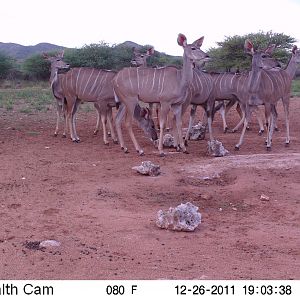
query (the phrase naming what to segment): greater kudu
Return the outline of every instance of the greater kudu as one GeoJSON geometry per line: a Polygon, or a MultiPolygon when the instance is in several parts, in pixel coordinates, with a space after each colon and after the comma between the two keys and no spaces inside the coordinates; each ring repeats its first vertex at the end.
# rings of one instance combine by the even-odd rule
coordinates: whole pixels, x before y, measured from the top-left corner
{"type": "Polygon", "coordinates": [[[64,75],[63,71],[68,71],[71,66],[63,61],[64,51],[63,51],[53,56],[49,56],[49,55],[43,52],[43,58],[50,62],[50,84],[53,95],[55,97],[56,101],[57,115],[56,126],[54,134],[56,136],[58,135],[60,119],[61,114],[64,119],[64,125],[63,136],[66,137],[66,133],[67,125],[65,114],[65,106],[64,97],[61,85],[61,82],[64,75]]]}
{"type": "MultiPolygon", "coordinates": [[[[116,103],[114,99],[114,93],[112,85],[112,81],[116,74],[116,72],[107,70],[101,70],[93,68],[83,67],[81,68],[74,68],[65,75],[62,81],[62,88],[66,99],[67,109],[67,115],[70,128],[71,138],[74,142],[79,142],[79,138],[76,131],[75,124],[75,114],[80,102],[91,102],[95,103],[99,110],[103,129],[103,139],[105,144],[108,144],[106,126],[107,116],[109,116],[108,121],[110,127],[112,138],[117,143],[117,139],[111,122],[111,117],[112,107],[116,107],[116,103]]],[[[148,123],[153,122],[148,113],[143,109],[139,108],[136,112],[135,116],[140,126],[144,129],[149,130],[148,123]]],[[[148,132],[147,133],[152,134],[152,132],[148,132]]]]}
{"type": "MultiPolygon", "coordinates": [[[[134,115],[135,108],[139,100],[146,103],[159,103],[161,108],[160,117],[160,134],[158,148],[160,155],[164,157],[163,146],[163,132],[167,116],[170,110],[174,113],[176,120],[176,128],[179,138],[180,146],[185,153],[187,151],[183,141],[182,134],[182,114],[185,110],[188,104],[189,88],[193,79],[194,73],[193,71],[194,61],[207,58],[207,54],[203,52],[200,48],[203,42],[204,36],[191,44],[187,44],[186,38],[183,34],[179,34],[177,41],[179,45],[183,47],[184,51],[183,58],[183,66],[182,70],[173,67],[153,68],[146,68],[142,67],[134,68],[124,68],[117,74],[113,81],[114,89],[117,102],[122,102],[126,108],[126,119],[125,123],[136,150],[140,154],[144,153],[142,149],[139,145],[132,130],[132,118],[134,115]]],[[[116,127],[119,139],[122,149],[127,150],[124,144],[121,128],[121,118],[116,118],[116,127]]]]}
{"type": "Polygon", "coordinates": [[[290,60],[285,69],[275,68],[268,70],[263,69],[261,66],[261,56],[259,51],[255,51],[252,42],[246,39],[245,46],[247,52],[252,55],[252,69],[249,74],[246,84],[248,93],[244,99],[245,101],[244,105],[246,114],[245,119],[244,126],[240,140],[236,147],[239,148],[242,143],[245,131],[249,118],[249,106],[253,105],[254,106],[264,104],[265,108],[265,113],[267,121],[267,141],[266,139],[267,150],[271,149],[272,136],[274,128],[274,121],[276,118],[276,113],[275,106],[278,100],[282,99],[285,114],[286,132],[286,145],[290,144],[289,121],[289,103],[292,80],[295,74],[298,62],[300,64],[300,52],[296,46],[293,47],[290,60]]]}
{"type": "Polygon", "coordinates": [[[133,54],[134,56],[131,61],[131,65],[135,67],[144,66],[142,67],[147,67],[147,58],[153,55],[154,53],[154,47],[149,48],[145,54],[140,52],[139,50],[134,47],[133,48],[133,54]]]}

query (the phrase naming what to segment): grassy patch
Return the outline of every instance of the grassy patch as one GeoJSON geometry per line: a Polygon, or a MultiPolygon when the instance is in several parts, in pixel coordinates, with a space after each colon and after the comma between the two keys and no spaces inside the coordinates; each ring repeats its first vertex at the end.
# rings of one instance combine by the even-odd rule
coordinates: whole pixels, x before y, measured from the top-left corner
{"type": "Polygon", "coordinates": [[[299,98],[300,94],[300,78],[296,78],[298,79],[293,80],[292,85],[292,93],[290,93],[294,96],[298,96],[299,98]]]}
{"type": "Polygon", "coordinates": [[[0,88],[0,108],[8,110],[14,110],[19,111],[23,113],[29,113],[37,111],[44,111],[48,110],[50,105],[54,104],[54,98],[51,90],[49,86],[45,88],[44,83],[37,83],[33,86],[26,86],[19,88],[0,88]]]}

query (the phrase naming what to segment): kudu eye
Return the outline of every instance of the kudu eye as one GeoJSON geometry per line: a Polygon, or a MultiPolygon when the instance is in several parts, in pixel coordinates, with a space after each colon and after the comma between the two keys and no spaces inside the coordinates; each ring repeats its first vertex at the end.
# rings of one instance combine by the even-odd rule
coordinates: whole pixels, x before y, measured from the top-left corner
{"type": "Polygon", "coordinates": [[[191,50],[196,50],[196,47],[191,47],[191,50]]]}

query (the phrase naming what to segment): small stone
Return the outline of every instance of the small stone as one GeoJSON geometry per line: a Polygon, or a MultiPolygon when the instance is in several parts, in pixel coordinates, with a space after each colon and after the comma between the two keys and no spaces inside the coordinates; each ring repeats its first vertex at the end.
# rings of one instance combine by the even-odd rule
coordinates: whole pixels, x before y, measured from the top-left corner
{"type": "Polygon", "coordinates": [[[41,241],[39,245],[39,247],[43,248],[46,247],[44,248],[49,247],[57,247],[61,246],[61,243],[59,241],[53,240],[43,240],[45,241],[41,241]]]}
{"type": "Polygon", "coordinates": [[[132,169],[137,171],[139,173],[145,175],[153,176],[157,176],[161,173],[160,168],[160,166],[158,165],[153,164],[151,161],[143,161],[141,165],[139,166],[132,167],[132,169]]]}
{"type": "Polygon", "coordinates": [[[265,201],[269,201],[270,199],[270,197],[264,194],[263,194],[260,196],[260,200],[265,201]]]}
{"type": "Polygon", "coordinates": [[[205,137],[206,130],[206,126],[200,122],[196,125],[194,127],[193,125],[189,134],[190,139],[193,140],[203,140],[205,137]]]}
{"type": "Polygon", "coordinates": [[[225,149],[221,142],[216,140],[212,141],[213,142],[208,141],[208,154],[212,156],[219,157],[221,157],[229,154],[229,151],[225,149]]]}

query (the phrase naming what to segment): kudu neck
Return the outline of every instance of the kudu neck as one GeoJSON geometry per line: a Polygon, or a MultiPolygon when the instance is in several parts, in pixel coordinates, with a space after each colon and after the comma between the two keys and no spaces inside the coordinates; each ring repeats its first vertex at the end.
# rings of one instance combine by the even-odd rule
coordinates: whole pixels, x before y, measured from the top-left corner
{"type": "Polygon", "coordinates": [[[181,88],[186,88],[192,83],[193,77],[193,63],[190,58],[188,58],[184,53],[183,58],[183,64],[182,71],[181,82],[180,84],[181,88]]]}
{"type": "Polygon", "coordinates": [[[292,54],[288,63],[285,69],[286,72],[289,76],[291,80],[294,78],[297,68],[296,56],[293,54],[292,54]]]}
{"type": "Polygon", "coordinates": [[[248,89],[250,93],[254,93],[258,91],[259,89],[260,81],[262,70],[261,68],[255,67],[249,72],[249,76],[248,89]]]}

